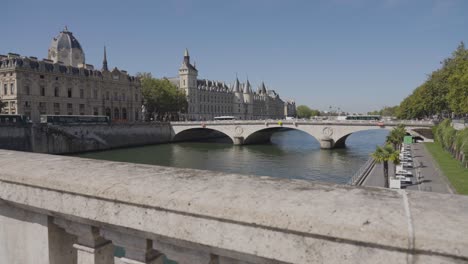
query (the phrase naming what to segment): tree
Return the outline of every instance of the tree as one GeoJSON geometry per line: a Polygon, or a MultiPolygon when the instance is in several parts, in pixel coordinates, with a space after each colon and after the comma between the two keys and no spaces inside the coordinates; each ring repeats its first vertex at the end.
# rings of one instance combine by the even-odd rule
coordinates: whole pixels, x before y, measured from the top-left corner
{"type": "Polygon", "coordinates": [[[465,47],[463,41],[452,54],[449,58],[445,59],[442,63],[442,67],[432,72],[424,83],[414,90],[412,94],[405,98],[401,103],[397,113],[398,118],[407,119],[430,117],[434,115],[442,115],[454,112],[457,115],[463,115],[468,114],[468,51],[465,47]]]}
{"type": "Polygon", "coordinates": [[[399,156],[399,152],[394,149],[390,144],[388,144],[383,147],[377,146],[375,152],[371,154],[371,155],[375,161],[379,163],[383,163],[383,171],[384,175],[385,187],[389,187],[388,165],[389,161],[396,165],[400,163],[399,156]]]}
{"type": "Polygon", "coordinates": [[[304,118],[309,119],[312,115],[312,108],[311,110],[308,106],[302,105],[301,105],[296,108],[297,117],[300,118],[304,118]]]}
{"type": "Polygon", "coordinates": [[[7,104],[7,103],[2,101],[0,98],[0,112],[1,114],[3,109],[7,104]]]}
{"type": "Polygon", "coordinates": [[[401,146],[403,141],[406,134],[406,130],[404,125],[400,124],[391,131],[387,137],[387,143],[392,144],[392,145],[396,150],[400,149],[401,146]]]}
{"type": "Polygon", "coordinates": [[[166,78],[160,79],[153,78],[150,73],[139,73],[138,75],[142,83],[142,92],[147,113],[145,119],[153,118],[157,120],[165,121],[170,120],[178,120],[180,113],[185,113],[187,109],[188,103],[184,92],[181,91],[166,78]]]}

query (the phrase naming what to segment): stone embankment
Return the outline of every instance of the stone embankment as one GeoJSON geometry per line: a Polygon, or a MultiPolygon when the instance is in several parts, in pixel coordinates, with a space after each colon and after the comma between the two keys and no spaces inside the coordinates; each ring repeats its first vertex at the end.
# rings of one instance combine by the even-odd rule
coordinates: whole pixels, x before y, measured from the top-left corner
{"type": "Polygon", "coordinates": [[[84,159],[52,155],[0,150],[0,263],[44,264],[51,263],[162,263],[163,256],[181,263],[230,263],[464,263],[468,262],[468,196],[348,186],[307,181],[231,174],[215,172],[84,159]],[[114,246],[125,248],[125,256],[113,258],[114,246]]]}
{"type": "Polygon", "coordinates": [[[168,123],[135,123],[131,124],[91,124],[69,125],[36,124],[16,125],[4,125],[0,126],[0,148],[5,149],[55,154],[77,153],[78,152],[102,150],[117,148],[170,142],[173,134],[171,127],[168,123]]]}

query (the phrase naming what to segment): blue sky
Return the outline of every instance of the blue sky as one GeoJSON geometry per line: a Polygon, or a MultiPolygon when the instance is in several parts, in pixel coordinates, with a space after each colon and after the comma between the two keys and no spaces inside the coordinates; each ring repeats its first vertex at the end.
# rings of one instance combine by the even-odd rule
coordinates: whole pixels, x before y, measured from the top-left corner
{"type": "Polygon", "coordinates": [[[103,45],[107,46],[109,64],[125,70],[132,74],[139,72],[150,72],[157,77],[176,75],[182,59],[184,49],[189,48],[192,61],[196,61],[200,77],[229,82],[234,81],[237,72],[240,79],[248,78],[256,87],[263,79],[267,86],[278,91],[283,98],[293,98],[298,103],[325,110],[331,106],[352,112],[374,110],[386,105],[396,105],[426,79],[428,74],[440,66],[440,62],[452,52],[461,41],[468,41],[468,0],[343,0],[314,1],[286,0],[235,0],[113,1],[40,1],[6,0],[2,5],[2,22],[0,28],[3,36],[0,42],[0,54],[11,52],[42,58],[47,58],[47,50],[51,40],[66,24],[78,39],[85,50],[87,62],[101,68],[103,45]]]}

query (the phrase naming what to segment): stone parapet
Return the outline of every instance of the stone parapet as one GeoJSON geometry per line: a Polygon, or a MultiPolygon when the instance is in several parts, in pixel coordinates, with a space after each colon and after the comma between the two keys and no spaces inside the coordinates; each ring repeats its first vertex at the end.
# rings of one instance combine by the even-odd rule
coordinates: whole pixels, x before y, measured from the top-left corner
{"type": "Polygon", "coordinates": [[[108,243],[127,248],[127,255],[117,259],[122,263],[161,263],[163,254],[179,263],[435,263],[468,262],[468,200],[466,196],[346,186],[299,180],[292,180],[185,169],[93,160],[59,156],[0,150],[0,241],[9,241],[0,243],[0,263],[8,263],[17,256],[16,263],[57,263],[53,259],[72,259],[78,263],[108,263],[108,243]],[[40,253],[32,246],[19,250],[11,250],[11,245],[32,244],[35,240],[41,250],[49,245],[48,262],[43,256],[35,258],[30,255],[40,253]],[[32,231],[36,227],[45,232],[36,232],[33,242],[24,230],[32,231]],[[57,246],[71,245],[69,251],[57,250],[57,246]],[[43,220],[23,217],[27,212],[43,220]],[[20,229],[29,221],[34,223],[27,229],[20,229]]]}

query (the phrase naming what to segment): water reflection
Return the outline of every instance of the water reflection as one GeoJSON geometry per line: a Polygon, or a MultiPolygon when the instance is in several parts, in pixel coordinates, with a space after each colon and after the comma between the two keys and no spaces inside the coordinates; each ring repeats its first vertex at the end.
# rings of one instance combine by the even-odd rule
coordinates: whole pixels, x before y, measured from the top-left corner
{"type": "Polygon", "coordinates": [[[80,154],[80,157],[168,166],[177,167],[203,169],[244,174],[265,175],[287,178],[318,180],[340,183],[345,183],[362,164],[369,158],[369,154],[374,150],[376,145],[383,143],[389,131],[383,130],[374,130],[358,132],[349,136],[346,142],[348,148],[331,150],[320,150],[319,142],[308,134],[297,130],[277,131],[272,137],[272,144],[261,145],[233,146],[229,141],[207,142],[189,142],[157,145],[80,154]]]}

